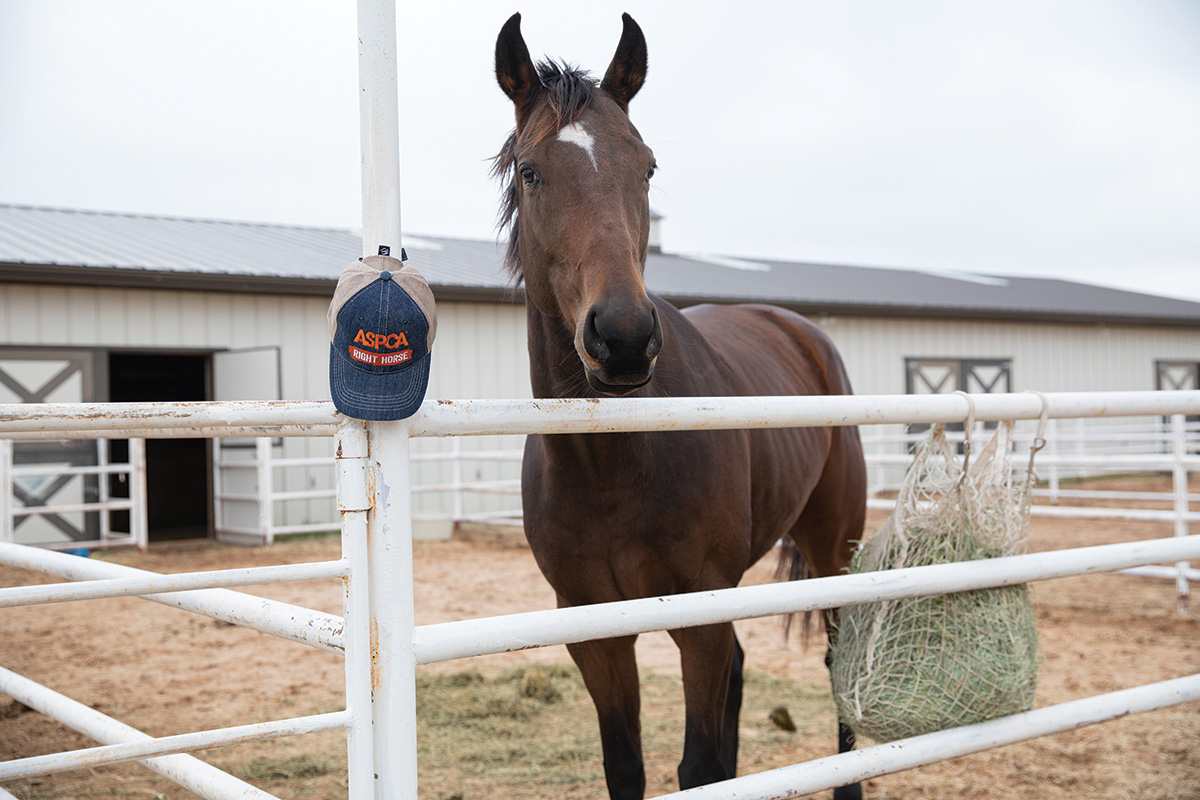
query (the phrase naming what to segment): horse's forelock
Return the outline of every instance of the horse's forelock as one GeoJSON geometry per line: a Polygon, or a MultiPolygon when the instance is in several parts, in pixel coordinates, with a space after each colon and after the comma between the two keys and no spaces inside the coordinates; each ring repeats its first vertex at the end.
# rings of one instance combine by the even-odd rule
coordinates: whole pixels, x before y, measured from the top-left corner
{"type": "Polygon", "coordinates": [[[545,107],[550,113],[535,113],[533,108],[525,116],[527,123],[523,129],[512,131],[494,160],[490,175],[505,183],[501,200],[497,228],[502,233],[507,231],[509,237],[504,264],[507,272],[518,284],[523,276],[519,253],[518,229],[515,223],[518,201],[516,181],[516,155],[518,138],[526,145],[535,145],[578,119],[595,94],[599,82],[586,72],[572,65],[547,60],[539,63],[537,69],[543,90],[535,95],[535,102],[545,107]]]}

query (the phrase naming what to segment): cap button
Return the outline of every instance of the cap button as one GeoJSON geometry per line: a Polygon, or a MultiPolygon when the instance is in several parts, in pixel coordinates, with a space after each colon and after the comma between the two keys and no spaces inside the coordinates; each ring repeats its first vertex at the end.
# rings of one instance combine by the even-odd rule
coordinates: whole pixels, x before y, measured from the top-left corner
{"type": "Polygon", "coordinates": [[[385,280],[390,280],[392,277],[392,272],[384,270],[380,274],[380,279],[385,280]]]}

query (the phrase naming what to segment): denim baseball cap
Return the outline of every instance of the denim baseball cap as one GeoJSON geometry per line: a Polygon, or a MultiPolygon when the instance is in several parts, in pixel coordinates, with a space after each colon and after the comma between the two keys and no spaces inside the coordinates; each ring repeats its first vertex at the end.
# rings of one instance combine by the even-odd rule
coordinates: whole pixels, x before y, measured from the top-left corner
{"type": "Polygon", "coordinates": [[[370,420],[399,420],[413,415],[423,402],[428,385],[431,351],[437,328],[434,294],[418,270],[389,255],[368,256],[349,265],[342,273],[327,315],[331,338],[330,359],[330,391],[336,409],[348,417],[370,420]]]}

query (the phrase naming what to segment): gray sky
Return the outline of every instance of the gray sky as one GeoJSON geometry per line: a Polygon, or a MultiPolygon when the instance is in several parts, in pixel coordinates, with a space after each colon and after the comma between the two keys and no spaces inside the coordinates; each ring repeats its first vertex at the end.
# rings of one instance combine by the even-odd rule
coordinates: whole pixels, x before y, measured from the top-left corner
{"type": "MultiPolygon", "coordinates": [[[[1200,300],[1200,4],[1187,0],[934,0],[814,2],[515,2],[400,2],[403,227],[406,233],[493,239],[498,187],[487,177],[488,162],[513,124],[511,106],[493,81],[492,52],[499,26],[518,9],[531,53],[567,59],[602,75],[620,36],[620,11],[631,12],[646,32],[650,56],[649,82],[632,104],[633,120],[659,159],[651,203],[664,215],[664,249],[838,263],[1060,277],[1200,300]]],[[[0,0],[0,203],[358,228],[360,222],[355,3],[231,0],[0,0]]]]}

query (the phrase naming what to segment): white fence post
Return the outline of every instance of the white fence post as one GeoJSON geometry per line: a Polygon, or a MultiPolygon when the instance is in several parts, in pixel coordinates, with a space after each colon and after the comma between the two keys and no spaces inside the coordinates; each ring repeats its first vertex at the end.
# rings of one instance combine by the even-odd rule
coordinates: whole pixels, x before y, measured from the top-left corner
{"type": "Polygon", "coordinates": [[[461,437],[452,437],[451,442],[452,480],[452,525],[463,519],[464,511],[463,494],[464,490],[461,437]]]}
{"type": "Polygon", "coordinates": [[[136,546],[144,553],[148,547],[148,515],[147,506],[148,500],[145,438],[129,438],[129,467],[130,507],[129,516],[130,532],[136,546]]]}
{"type": "Polygon", "coordinates": [[[353,800],[371,800],[374,796],[374,754],[372,708],[371,622],[370,611],[368,533],[371,499],[368,488],[369,450],[367,433],[363,423],[348,420],[338,431],[335,447],[335,462],[337,466],[337,503],[342,522],[342,553],[352,569],[344,584],[343,598],[346,706],[353,716],[347,733],[349,797],[353,800]]]}
{"type": "Polygon", "coordinates": [[[1059,501],[1059,492],[1060,488],[1059,477],[1059,470],[1054,461],[1053,456],[1057,455],[1058,449],[1057,432],[1057,420],[1047,420],[1046,441],[1047,447],[1046,454],[1051,457],[1051,465],[1049,473],[1048,485],[1050,502],[1056,506],[1059,501]]]}
{"type": "Polygon", "coordinates": [[[223,460],[224,456],[222,440],[219,436],[211,439],[212,445],[212,486],[213,508],[213,529],[214,537],[219,541],[221,532],[225,527],[224,480],[224,469],[223,460]]]}
{"type": "Polygon", "coordinates": [[[375,800],[418,800],[415,677],[416,668],[412,547],[412,511],[410,470],[410,430],[406,422],[376,422],[367,424],[371,467],[374,471],[368,541],[372,668],[371,682],[374,747],[375,800]]]}
{"type": "Polygon", "coordinates": [[[11,542],[15,541],[15,521],[13,515],[13,441],[8,439],[0,439],[0,541],[11,542]]]}
{"type": "MultiPolygon", "coordinates": [[[[1188,471],[1185,462],[1186,447],[1185,434],[1185,415],[1175,414],[1171,416],[1174,465],[1173,470],[1174,508],[1176,516],[1174,524],[1174,532],[1176,536],[1188,536],[1188,523],[1187,518],[1189,509],[1188,494],[1188,471]]],[[[1190,564],[1186,561],[1179,561],[1176,565],[1178,571],[1177,575],[1178,603],[1180,612],[1188,611],[1190,590],[1187,574],[1190,564]]]]}
{"type": "Polygon", "coordinates": [[[102,469],[110,464],[109,451],[109,440],[103,439],[96,439],[97,465],[101,470],[97,475],[97,499],[101,506],[98,515],[98,537],[101,542],[106,542],[110,539],[111,529],[111,513],[105,506],[109,499],[109,474],[102,469]]]}
{"type": "Polygon", "coordinates": [[[273,544],[273,476],[271,439],[267,437],[258,437],[255,441],[255,456],[257,476],[258,516],[258,528],[264,545],[273,544]]]}

